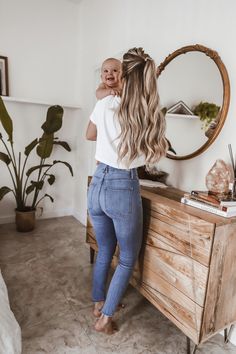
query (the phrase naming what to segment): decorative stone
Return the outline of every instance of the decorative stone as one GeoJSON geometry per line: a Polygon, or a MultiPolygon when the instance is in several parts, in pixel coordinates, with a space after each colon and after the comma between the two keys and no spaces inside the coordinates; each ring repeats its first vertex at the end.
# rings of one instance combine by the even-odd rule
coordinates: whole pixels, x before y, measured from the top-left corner
{"type": "Polygon", "coordinates": [[[231,171],[230,169],[224,161],[218,158],[212,167],[209,171],[206,176],[206,186],[209,191],[216,194],[228,194],[229,190],[229,184],[231,180],[231,171]]]}

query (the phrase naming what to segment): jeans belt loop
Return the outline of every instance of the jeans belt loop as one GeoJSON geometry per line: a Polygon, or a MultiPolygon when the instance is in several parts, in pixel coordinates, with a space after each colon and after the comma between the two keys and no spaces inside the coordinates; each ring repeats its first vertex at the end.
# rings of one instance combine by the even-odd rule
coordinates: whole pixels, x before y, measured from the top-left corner
{"type": "Polygon", "coordinates": [[[107,164],[106,166],[103,170],[103,171],[105,174],[109,171],[108,166],[107,164]]]}

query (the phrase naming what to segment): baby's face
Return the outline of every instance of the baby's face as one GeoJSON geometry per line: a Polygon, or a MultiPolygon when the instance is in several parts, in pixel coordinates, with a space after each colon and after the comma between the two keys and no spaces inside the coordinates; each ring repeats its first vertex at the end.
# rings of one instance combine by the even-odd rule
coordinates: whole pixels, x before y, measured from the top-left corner
{"type": "Polygon", "coordinates": [[[104,61],[104,62],[102,66],[101,73],[101,78],[103,83],[107,86],[113,88],[119,86],[120,80],[121,68],[121,64],[119,60],[115,60],[112,59],[104,61]]]}

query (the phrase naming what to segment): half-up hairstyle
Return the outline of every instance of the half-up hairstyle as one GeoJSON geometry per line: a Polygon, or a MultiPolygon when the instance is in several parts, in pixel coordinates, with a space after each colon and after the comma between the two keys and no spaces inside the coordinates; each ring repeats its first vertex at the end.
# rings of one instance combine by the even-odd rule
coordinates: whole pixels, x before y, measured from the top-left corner
{"type": "Polygon", "coordinates": [[[118,117],[121,128],[121,132],[119,137],[120,141],[118,145],[118,150],[119,160],[124,160],[128,167],[138,155],[144,155],[146,158],[146,165],[148,167],[160,160],[161,156],[165,156],[168,147],[165,137],[165,131],[166,127],[165,118],[159,107],[159,97],[157,88],[156,71],[156,67],[153,59],[140,48],[133,48],[123,55],[122,69],[123,87],[121,97],[121,103],[118,112],[118,117]]]}

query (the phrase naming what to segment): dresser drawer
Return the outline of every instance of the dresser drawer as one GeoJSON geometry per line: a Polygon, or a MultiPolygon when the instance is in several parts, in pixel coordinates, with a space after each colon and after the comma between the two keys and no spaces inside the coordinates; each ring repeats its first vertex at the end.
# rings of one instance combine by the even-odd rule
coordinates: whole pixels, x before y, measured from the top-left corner
{"type": "Polygon", "coordinates": [[[209,266],[212,244],[214,235],[215,225],[198,218],[188,215],[184,215],[172,209],[172,213],[169,212],[168,207],[151,201],[143,199],[144,213],[144,235],[150,230],[165,238],[165,242],[172,246],[184,254],[196,260],[204,265],[209,266]]]}
{"type": "Polygon", "coordinates": [[[149,209],[158,213],[163,217],[163,220],[169,219],[176,223],[177,227],[182,229],[186,229],[190,228],[196,233],[209,235],[211,238],[214,233],[215,223],[219,223],[219,217],[192,207],[187,207],[180,202],[175,201],[167,198],[151,194],[152,197],[149,198],[145,197],[146,192],[141,190],[141,192],[144,208],[149,209]],[[188,213],[190,209],[192,213],[188,213]]]}
{"type": "Polygon", "coordinates": [[[198,343],[200,331],[203,308],[190,299],[177,289],[150,269],[143,266],[142,276],[143,280],[139,283],[135,278],[131,278],[131,284],[153,304],[158,309],[168,318],[190,338],[196,343],[198,343]]]}
{"type": "Polygon", "coordinates": [[[156,274],[180,291],[199,305],[204,306],[205,295],[207,284],[208,274],[209,268],[203,265],[182,253],[163,241],[166,239],[159,235],[154,233],[150,230],[148,233],[145,247],[142,256],[142,261],[145,267],[151,269],[156,274]]]}

